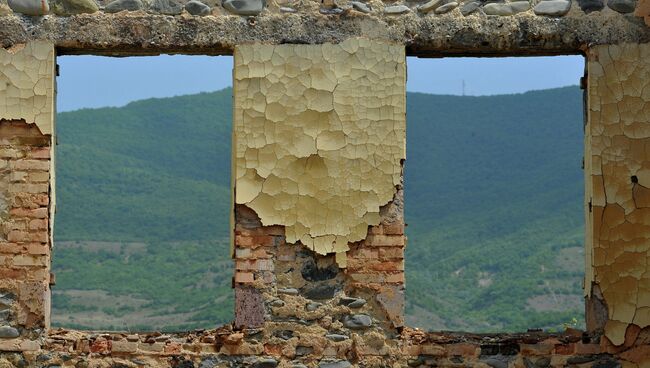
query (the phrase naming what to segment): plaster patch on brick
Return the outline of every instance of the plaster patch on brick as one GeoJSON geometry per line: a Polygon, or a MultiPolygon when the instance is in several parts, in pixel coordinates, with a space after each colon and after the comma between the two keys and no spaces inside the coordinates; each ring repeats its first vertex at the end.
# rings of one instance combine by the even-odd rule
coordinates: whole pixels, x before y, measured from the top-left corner
{"type": "Polygon", "coordinates": [[[649,204],[650,172],[650,86],[650,44],[636,45],[621,45],[597,46],[590,50],[588,65],[588,123],[586,129],[586,150],[585,165],[587,205],[587,234],[586,238],[587,260],[593,267],[587,267],[585,285],[591,286],[593,281],[599,286],[608,310],[608,319],[605,325],[605,334],[614,345],[622,345],[625,341],[625,333],[630,323],[643,328],[650,325],[650,210],[649,204]]]}
{"type": "Polygon", "coordinates": [[[299,242],[320,254],[336,253],[339,265],[345,268],[348,243],[366,238],[368,226],[378,224],[380,207],[391,201],[401,180],[401,160],[405,158],[405,51],[403,46],[364,39],[350,39],[338,45],[242,45],[235,48],[234,98],[235,202],[251,207],[259,216],[264,225],[285,225],[288,243],[299,242]]]}
{"type": "Polygon", "coordinates": [[[0,119],[11,120],[23,120],[29,123],[35,123],[43,135],[51,135],[53,131],[54,105],[54,84],[55,54],[53,44],[45,41],[35,41],[8,49],[0,49],[0,119]]]}

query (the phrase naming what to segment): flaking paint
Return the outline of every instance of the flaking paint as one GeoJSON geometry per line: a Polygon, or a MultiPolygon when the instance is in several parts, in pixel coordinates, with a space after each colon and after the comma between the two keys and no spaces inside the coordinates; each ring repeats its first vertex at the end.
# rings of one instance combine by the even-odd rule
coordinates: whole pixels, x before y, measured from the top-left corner
{"type": "Polygon", "coordinates": [[[590,49],[588,64],[588,119],[585,143],[586,207],[587,225],[586,237],[587,269],[585,282],[587,294],[593,282],[599,285],[608,311],[608,319],[605,325],[605,335],[615,345],[624,344],[627,327],[633,324],[642,328],[650,325],[650,205],[650,129],[650,44],[626,44],[597,46],[590,49]]]}
{"type": "Polygon", "coordinates": [[[0,119],[13,120],[23,120],[30,124],[36,124],[43,135],[51,135],[53,131],[54,108],[55,58],[54,47],[52,43],[44,41],[34,41],[26,44],[15,46],[9,49],[0,49],[0,119]]]}
{"type": "Polygon", "coordinates": [[[378,225],[380,207],[391,201],[402,179],[401,162],[405,157],[405,50],[401,45],[356,38],[334,45],[272,45],[254,44],[237,46],[234,55],[234,115],[235,203],[248,206],[256,212],[264,225],[284,225],[287,243],[301,243],[320,254],[335,253],[338,265],[345,268],[348,244],[365,239],[369,225],[378,225]]]}

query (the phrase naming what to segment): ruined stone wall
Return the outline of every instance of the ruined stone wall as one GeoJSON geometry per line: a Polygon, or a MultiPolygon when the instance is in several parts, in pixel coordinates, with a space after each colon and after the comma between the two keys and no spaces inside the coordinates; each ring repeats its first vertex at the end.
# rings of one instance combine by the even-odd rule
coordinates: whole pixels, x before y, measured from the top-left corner
{"type": "Polygon", "coordinates": [[[54,43],[39,41],[0,50],[0,322],[0,368],[9,367],[309,367],[518,367],[642,367],[650,365],[650,301],[648,212],[650,115],[650,44],[585,45],[588,61],[586,86],[585,175],[587,332],[568,330],[560,334],[533,333],[485,335],[453,333],[427,333],[404,326],[404,232],[402,171],[405,154],[405,45],[394,40],[355,38],[320,45],[248,43],[235,46],[233,157],[233,237],[235,322],[219,329],[165,335],[158,333],[93,333],[49,329],[49,264],[54,206],[54,43]]]}
{"type": "Polygon", "coordinates": [[[0,51],[0,280],[0,350],[38,350],[49,325],[50,303],[50,268],[51,224],[53,209],[53,196],[52,145],[54,97],[54,48],[50,42],[36,42],[0,51]]]}

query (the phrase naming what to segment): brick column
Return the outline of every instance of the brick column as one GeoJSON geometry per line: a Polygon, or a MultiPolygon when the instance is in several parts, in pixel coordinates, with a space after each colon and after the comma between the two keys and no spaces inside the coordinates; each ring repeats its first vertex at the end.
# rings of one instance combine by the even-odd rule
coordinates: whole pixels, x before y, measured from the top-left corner
{"type": "MultiPolygon", "coordinates": [[[[321,336],[332,334],[338,340],[343,330],[370,341],[376,329],[395,330],[403,325],[404,296],[402,166],[405,155],[405,53],[402,45],[363,39],[350,39],[335,45],[241,45],[236,48],[234,62],[234,131],[233,135],[234,249],[236,272],[234,279],[237,328],[268,327],[270,332],[287,336],[320,320],[321,336]],[[285,332],[273,332],[274,327],[285,332]]],[[[371,348],[359,337],[359,354],[384,354],[384,350],[371,348]]],[[[306,338],[300,341],[301,351],[321,349],[306,338]]]]}
{"type": "Polygon", "coordinates": [[[54,107],[54,49],[51,43],[35,42],[8,50],[0,49],[0,306],[0,351],[36,350],[40,347],[44,331],[49,327],[50,299],[50,267],[52,195],[53,189],[51,151],[52,147],[54,107]]]}
{"type": "Polygon", "coordinates": [[[624,45],[604,45],[591,48],[588,53],[588,113],[585,134],[585,171],[586,253],[587,257],[585,288],[587,299],[586,310],[587,328],[593,332],[603,331],[607,339],[601,339],[603,343],[632,346],[641,330],[650,327],[650,44],[628,44],[624,45]]]}

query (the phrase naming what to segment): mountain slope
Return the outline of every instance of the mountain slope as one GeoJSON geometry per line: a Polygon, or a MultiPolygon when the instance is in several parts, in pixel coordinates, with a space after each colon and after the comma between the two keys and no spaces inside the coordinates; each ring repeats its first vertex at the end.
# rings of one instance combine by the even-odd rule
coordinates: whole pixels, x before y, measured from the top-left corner
{"type": "MultiPolygon", "coordinates": [[[[582,248],[582,99],[577,86],[513,95],[482,97],[440,96],[408,93],[407,154],[405,169],[405,206],[409,244],[406,250],[408,322],[424,328],[478,330],[520,330],[528,328],[556,328],[573,320],[582,321],[580,287],[583,263],[582,248]]],[[[227,249],[230,165],[231,90],[135,102],[123,107],[60,113],[58,119],[58,207],[56,223],[54,267],[58,277],[54,298],[54,323],[89,328],[168,329],[208,327],[231,319],[230,262],[227,249]]]]}

